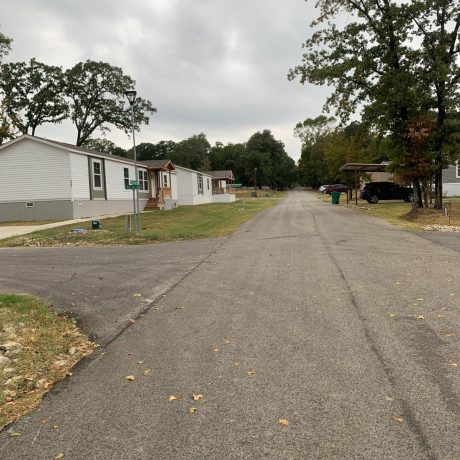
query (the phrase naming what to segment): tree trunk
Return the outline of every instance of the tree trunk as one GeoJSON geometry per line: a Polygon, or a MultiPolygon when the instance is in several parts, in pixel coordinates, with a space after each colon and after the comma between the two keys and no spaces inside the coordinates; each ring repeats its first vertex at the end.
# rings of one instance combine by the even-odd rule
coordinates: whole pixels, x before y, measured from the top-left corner
{"type": "Polygon", "coordinates": [[[436,170],[434,175],[435,183],[435,203],[434,208],[437,209],[442,209],[443,194],[442,179],[442,164],[439,162],[436,170]]]}
{"type": "Polygon", "coordinates": [[[421,208],[423,208],[422,192],[420,183],[418,179],[413,182],[414,199],[412,207],[413,210],[421,208]]]}

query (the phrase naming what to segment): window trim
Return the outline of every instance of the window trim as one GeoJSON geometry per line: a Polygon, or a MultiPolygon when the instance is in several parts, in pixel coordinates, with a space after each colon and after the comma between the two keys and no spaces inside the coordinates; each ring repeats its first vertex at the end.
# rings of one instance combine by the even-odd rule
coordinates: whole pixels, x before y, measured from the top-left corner
{"type": "Polygon", "coordinates": [[[167,188],[168,186],[168,178],[167,174],[163,174],[163,188],[167,188]]]}
{"type": "Polygon", "coordinates": [[[92,181],[93,189],[96,190],[103,190],[103,176],[102,161],[100,160],[95,159],[91,159],[92,181]],[[96,176],[98,176],[100,180],[100,185],[96,187],[96,176]],[[95,167],[95,165],[99,165],[99,173],[96,174],[95,167]]]}
{"type": "Polygon", "coordinates": [[[138,170],[139,180],[138,178],[140,185],[140,190],[143,191],[147,191],[149,190],[148,177],[148,172],[143,170],[138,170]]]}
{"type": "Polygon", "coordinates": [[[201,174],[197,174],[197,180],[198,190],[198,194],[204,194],[204,190],[203,175],[201,174]]]}
{"type": "Polygon", "coordinates": [[[460,161],[457,160],[456,163],[456,178],[459,179],[460,179],[460,161]]]}

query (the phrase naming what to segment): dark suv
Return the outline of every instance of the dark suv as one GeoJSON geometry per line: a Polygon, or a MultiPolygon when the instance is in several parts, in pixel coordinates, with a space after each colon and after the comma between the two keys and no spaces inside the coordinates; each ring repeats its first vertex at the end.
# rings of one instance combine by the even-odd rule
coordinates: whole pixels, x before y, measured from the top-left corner
{"type": "Polygon", "coordinates": [[[396,200],[401,199],[407,202],[413,201],[413,189],[409,187],[404,187],[392,182],[372,182],[365,185],[361,192],[361,198],[366,200],[370,203],[376,203],[380,200],[396,200]]]}

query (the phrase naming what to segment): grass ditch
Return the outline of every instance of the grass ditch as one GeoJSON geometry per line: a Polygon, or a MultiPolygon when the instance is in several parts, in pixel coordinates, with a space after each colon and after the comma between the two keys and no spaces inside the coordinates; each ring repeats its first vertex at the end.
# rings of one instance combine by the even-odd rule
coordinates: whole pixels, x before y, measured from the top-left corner
{"type": "Polygon", "coordinates": [[[74,320],[58,314],[41,300],[24,295],[0,294],[0,429],[36,407],[40,402],[44,394],[58,381],[64,378],[78,361],[93,351],[98,346],[89,340],[87,336],[80,332],[74,320]]]}
{"type": "Polygon", "coordinates": [[[125,216],[103,219],[101,230],[91,230],[91,222],[62,226],[0,240],[0,246],[9,247],[26,246],[30,247],[55,246],[92,246],[131,245],[225,236],[231,234],[243,223],[259,212],[278,203],[286,194],[277,192],[275,198],[272,191],[272,198],[250,198],[239,200],[233,203],[219,204],[208,204],[193,206],[181,206],[169,211],[154,211],[141,213],[141,231],[135,234],[125,230],[125,216]],[[83,230],[79,232],[73,231],[78,228],[83,230]]]}

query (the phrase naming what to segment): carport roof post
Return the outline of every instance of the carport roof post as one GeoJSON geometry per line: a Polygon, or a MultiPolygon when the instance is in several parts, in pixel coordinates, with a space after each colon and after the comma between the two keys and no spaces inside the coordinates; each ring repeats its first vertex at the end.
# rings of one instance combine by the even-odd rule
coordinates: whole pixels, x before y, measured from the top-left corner
{"type": "MultiPolygon", "coordinates": [[[[358,205],[358,172],[384,172],[388,164],[383,163],[377,164],[355,163],[347,163],[338,170],[341,172],[347,172],[347,188],[349,182],[348,178],[349,172],[355,172],[355,204],[358,205]]],[[[347,204],[348,202],[348,192],[347,194],[347,204]]]]}

